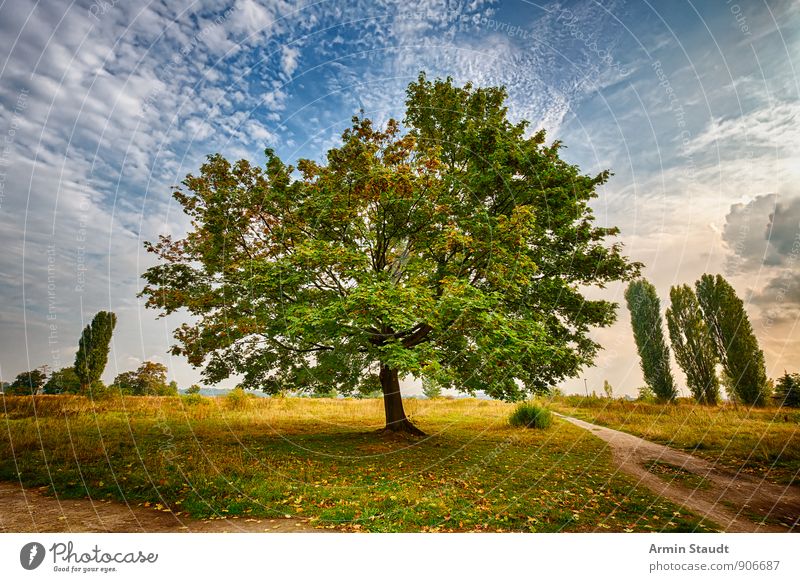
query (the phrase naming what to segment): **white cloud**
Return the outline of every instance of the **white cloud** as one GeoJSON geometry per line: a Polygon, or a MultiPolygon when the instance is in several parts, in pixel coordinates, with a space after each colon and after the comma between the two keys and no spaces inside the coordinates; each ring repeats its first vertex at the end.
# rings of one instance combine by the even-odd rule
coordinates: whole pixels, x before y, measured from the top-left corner
{"type": "Polygon", "coordinates": [[[300,49],[294,46],[284,45],[281,50],[281,63],[284,74],[290,78],[297,68],[300,54],[300,49]]]}

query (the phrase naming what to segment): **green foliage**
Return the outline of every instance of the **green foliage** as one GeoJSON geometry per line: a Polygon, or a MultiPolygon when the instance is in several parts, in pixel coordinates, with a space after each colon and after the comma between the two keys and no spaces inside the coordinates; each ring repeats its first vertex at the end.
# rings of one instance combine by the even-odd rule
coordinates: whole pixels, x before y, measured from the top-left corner
{"type": "Polygon", "coordinates": [[[509,417],[510,426],[540,429],[546,429],[550,427],[552,423],[552,414],[549,409],[530,402],[521,402],[515,409],[509,417]]]}
{"type": "Polygon", "coordinates": [[[178,393],[177,385],[174,381],[168,384],[166,380],[167,376],[167,368],[163,364],[145,361],[139,367],[136,371],[130,371],[119,374],[115,379],[113,385],[121,393],[126,395],[147,396],[172,396],[178,393]]]}
{"type": "Polygon", "coordinates": [[[434,380],[430,379],[423,379],[422,386],[423,394],[429,399],[434,399],[441,398],[442,394],[441,386],[434,380]]]}
{"type": "Polygon", "coordinates": [[[710,332],[716,355],[724,369],[726,386],[731,397],[745,404],[759,406],[766,405],[769,392],[763,353],[760,349],[742,302],[731,285],[720,275],[704,274],[696,283],[696,291],[698,300],[710,332]]]}
{"type": "Polygon", "coordinates": [[[631,315],[631,322],[645,382],[651,387],[659,401],[669,402],[675,399],[677,392],[670,368],[670,359],[669,348],[664,338],[660,304],[655,287],[645,279],[640,279],[630,283],[624,295],[631,315]]]}
{"type": "Polygon", "coordinates": [[[95,316],[90,325],[86,326],[79,341],[79,346],[74,365],[74,370],[81,383],[81,390],[86,392],[93,383],[99,380],[106,366],[111,338],[116,322],[116,315],[111,312],[100,311],[95,316]]]}
{"type": "Polygon", "coordinates": [[[620,243],[604,244],[618,229],[595,226],[590,204],[610,173],[588,176],[559,158],[560,143],[545,144],[544,131],[529,135],[527,122],[512,124],[507,117],[504,88],[456,87],[450,79],[431,82],[422,75],[407,88],[405,134],[394,119],[381,129],[359,116],[321,163],[305,159],[290,167],[267,149],[264,169],[213,154],[174,196],[191,220],[194,229],[181,241],[166,237],[146,245],[161,261],[144,273],[146,305],[170,314],[184,308],[196,318],[178,329],[173,353],[185,355],[211,383],[241,373],[244,386],[274,393],[283,390],[314,392],[321,384],[344,395],[373,393],[375,375],[381,365],[395,375],[435,380],[439,386],[514,401],[546,389],[592,362],[599,347],[590,337],[591,328],[613,323],[616,304],[584,297],[581,288],[635,277],[640,266],[622,256],[620,243]]]}
{"type": "Polygon", "coordinates": [[[118,391],[114,385],[109,386],[105,385],[101,380],[94,380],[85,391],[85,395],[92,400],[98,400],[111,398],[120,394],[119,389],[118,391]]]}
{"type": "Polygon", "coordinates": [[[785,372],[783,376],[778,379],[773,397],[777,406],[788,407],[800,407],[800,374],[796,373],[792,374],[785,372]]]}
{"type": "Polygon", "coordinates": [[[242,387],[238,386],[224,396],[225,403],[228,408],[232,410],[242,410],[248,407],[251,401],[255,396],[246,392],[242,387]]]}
{"type": "Polygon", "coordinates": [[[326,386],[317,386],[311,394],[312,397],[317,398],[337,398],[338,394],[335,388],[330,387],[326,386]]]}
{"type": "Polygon", "coordinates": [[[186,395],[200,394],[201,390],[201,386],[197,384],[192,384],[186,391],[186,395]]]}
{"type": "Polygon", "coordinates": [[[44,394],[76,394],[80,393],[81,383],[75,371],[74,367],[66,367],[52,373],[50,377],[45,384],[43,390],[44,394]]]}
{"type": "Polygon", "coordinates": [[[185,405],[190,406],[195,406],[209,403],[205,397],[198,393],[188,393],[182,396],[182,401],[185,405]]]}
{"type": "Polygon", "coordinates": [[[671,306],[666,313],[667,325],[676,359],[686,376],[687,384],[695,399],[702,404],[717,404],[719,399],[719,380],[716,373],[717,356],[711,334],[702,314],[696,295],[688,285],[672,286],[670,293],[671,306]]]}
{"type": "Polygon", "coordinates": [[[657,400],[656,396],[652,389],[649,385],[642,385],[637,390],[638,395],[637,400],[642,402],[653,403],[657,400]]]}
{"type": "Polygon", "coordinates": [[[46,374],[38,368],[27,372],[23,372],[17,375],[14,381],[6,387],[4,393],[7,395],[33,395],[38,393],[45,384],[46,378],[46,374]]]}

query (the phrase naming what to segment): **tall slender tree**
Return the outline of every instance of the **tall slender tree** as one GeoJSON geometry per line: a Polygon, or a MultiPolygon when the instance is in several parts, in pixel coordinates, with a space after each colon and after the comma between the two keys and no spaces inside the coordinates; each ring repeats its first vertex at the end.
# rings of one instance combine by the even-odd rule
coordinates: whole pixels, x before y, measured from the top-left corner
{"type": "Polygon", "coordinates": [[[720,275],[704,274],[695,284],[698,300],[707,323],[717,356],[723,367],[729,394],[745,404],[760,406],[765,405],[769,396],[769,389],[763,353],[760,349],[742,302],[731,285],[720,275]]]}
{"type": "Polygon", "coordinates": [[[508,120],[504,88],[455,87],[451,79],[430,81],[423,75],[408,87],[404,126],[392,119],[382,128],[359,116],[322,161],[300,160],[294,169],[268,150],[265,169],[243,161],[231,163],[219,155],[210,156],[198,176],[188,176],[174,196],[191,219],[192,229],[183,240],[163,239],[147,246],[162,260],[143,274],[148,305],[168,313],[184,308],[196,318],[176,331],[174,353],[186,355],[193,365],[204,366],[206,379],[214,383],[232,374],[242,374],[244,385],[274,393],[284,390],[317,391],[319,386],[335,388],[340,394],[368,393],[376,386],[383,390],[386,430],[419,433],[404,412],[399,379],[408,376],[437,381],[439,386],[513,401],[544,390],[591,363],[599,347],[590,337],[592,327],[609,325],[615,318],[615,303],[583,297],[582,288],[635,277],[640,267],[622,255],[620,244],[605,242],[619,230],[595,225],[590,202],[610,173],[588,176],[559,158],[559,142],[546,145],[544,132],[528,133],[527,123],[508,120]]]}
{"type": "Polygon", "coordinates": [[[696,295],[688,285],[673,286],[670,291],[671,306],[666,313],[667,326],[676,360],[686,375],[688,387],[697,401],[703,404],[717,404],[719,397],[719,381],[716,371],[717,358],[710,332],[702,314],[696,295]]]}
{"type": "Polygon", "coordinates": [[[663,324],[660,309],[660,302],[655,287],[645,279],[638,279],[630,283],[624,295],[631,315],[631,322],[645,382],[650,386],[659,401],[668,402],[675,399],[677,392],[670,368],[670,357],[669,348],[663,333],[663,324]]]}
{"type": "Polygon", "coordinates": [[[116,322],[116,315],[112,312],[101,311],[96,314],[91,323],[85,327],[79,341],[79,346],[74,365],[74,371],[80,381],[82,393],[89,394],[92,384],[99,380],[106,366],[109,352],[111,339],[116,322]]]}

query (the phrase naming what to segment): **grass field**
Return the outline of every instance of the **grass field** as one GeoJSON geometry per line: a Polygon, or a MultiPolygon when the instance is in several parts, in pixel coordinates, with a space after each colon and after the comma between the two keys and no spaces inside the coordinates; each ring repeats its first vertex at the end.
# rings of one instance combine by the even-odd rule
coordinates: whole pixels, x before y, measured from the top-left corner
{"type": "Polygon", "coordinates": [[[550,405],[557,411],[695,454],[736,472],[740,471],[779,484],[800,484],[800,411],[783,408],[751,408],[726,404],[718,407],[702,406],[688,401],[665,405],[575,396],[553,399],[550,405]]]}
{"type": "Polygon", "coordinates": [[[717,528],[642,489],[636,489],[631,478],[615,472],[603,443],[589,433],[557,419],[546,431],[510,427],[507,421],[512,405],[481,400],[408,400],[407,411],[428,436],[416,439],[376,433],[383,423],[382,400],[262,399],[233,396],[223,398],[189,397],[129,397],[93,402],[77,396],[4,397],[0,411],[0,480],[20,480],[28,486],[48,486],[63,496],[105,498],[201,518],[222,516],[255,517],[293,516],[310,518],[317,527],[361,531],[703,531],[717,528]]]}

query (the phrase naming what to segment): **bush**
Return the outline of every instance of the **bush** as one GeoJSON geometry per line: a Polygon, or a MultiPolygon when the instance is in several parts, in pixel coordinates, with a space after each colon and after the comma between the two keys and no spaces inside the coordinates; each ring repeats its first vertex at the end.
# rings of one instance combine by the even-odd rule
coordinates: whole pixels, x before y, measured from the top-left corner
{"type": "Polygon", "coordinates": [[[109,386],[105,385],[101,380],[94,380],[88,388],[86,395],[90,400],[97,400],[108,399],[120,396],[120,393],[113,384],[109,386]]]}
{"type": "Polygon", "coordinates": [[[656,403],[656,396],[651,387],[647,385],[645,385],[638,388],[638,396],[637,400],[641,402],[648,403],[656,403]]]}
{"type": "Polygon", "coordinates": [[[549,409],[528,402],[519,404],[509,418],[509,422],[512,426],[542,429],[546,429],[550,427],[552,423],[552,415],[549,409]]]}
{"type": "Polygon", "coordinates": [[[185,393],[188,395],[200,394],[201,390],[201,386],[197,384],[193,384],[187,389],[185,393]]]}
{"type": "Polygon", "coordinates": [[[245,390],[240,387],[236,387],[224,396],[225,402],[229,409],[236,410],[241,410],[247,408],[250,403],[250,400],[256,396],[246,393],[245,390]]]}
{"type": "Polygon", "coordinates": [[[181,396],[183,403],[190,406],[198,405],[206,403],[205,397],[197,393],[184,394],[186,395],[181,396]]]}

